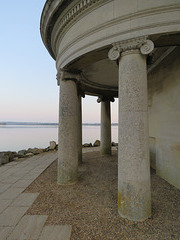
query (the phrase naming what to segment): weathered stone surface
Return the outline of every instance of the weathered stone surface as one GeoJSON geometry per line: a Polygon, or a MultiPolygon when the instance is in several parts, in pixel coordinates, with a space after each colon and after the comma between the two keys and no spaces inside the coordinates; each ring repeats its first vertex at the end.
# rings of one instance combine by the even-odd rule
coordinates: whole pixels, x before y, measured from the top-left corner
{"type": "Polygon", "coordinates": [[[13,161],[14,156],[14,152],[6,151],[8,152],[0,152],[0,164],[5,164],[9,162],[13,161]]]}
{"type": "Polygon", "coordinates": [[[69,80],[67,81],[61,81],[60,94],[59,117],[60,124],[59,125],[59,139],[58,160],[58,184],[64,185],[71,184],[77,182],[78,160],[78,103],[78,99],[77,86],[75,81],[69,80]]]}
{"type": "Polygon", "coordinates": [[[40,240],[50,240],[48,239],[54,240],[58,239],[59,240],[70,240],[71,236],[72,226],[68,225],[53,225],[51,226],[45,226],[40,237],[40,240]]]}
{"type": "Polygon", "coordinates": [[[137,221],[142,221],[150,217],[151,213],[150,175],[148,136],[148,125],[147,102],[147,85],[146,62],[146,58],[142,56],[138,50],[133,50],[130,52],[121,53],[121,57],[119,63],[119,124],[118,131],[119,131],[118,159],[118,209],[121,216],[130,220],[137,221]]]}
{"type": "Polygon", "coordinates": [[[24,155],[26,154],[26,150],[21,150],[17,152],[19,153],[17,154],[24,155]]]}
{"type": "Polygon", "coordinates": [[[81,94],[79,94],[78,99],[78,135],[77,133],[78,141],[78,159],[79,163],[82,163],[82,98],[81,94]]]}
{"type": "Polygon", "coordinates": [[[40,194],[38,193],[22,193],[12,202],[11,206],[16,207],[14,206],[19,207],[30,207],[38,196],[40,194]]]}
{"type": "Polygon", "coordinates": [[[34,155],[33,153],[27,153],[26,152],[25,157],[30,157],[34,155]]]}
{"type": "Polygon", "coordinates": [[[11,185],[11,184],[0,183],[0,194],[7,190],[11,185]]]}
{"type": "Polygon", "coordinates": [[[101,101],[101,142],[100,151],[101,155],[111,155],[111,121],[110,100],[104,100],[106,101],[101,101]]]}
{"type": "Polygon", "coordinates": [[[9,234],[12,232],[13,228],[14,227],[0,227],[0,239],[2,240],[6,240],[9,234]]]}
{"type": "Polygon", "coordinates": [[[27,153],[33,153],[35,155],[42,153],[43,153],[43,149],[35,148],[29,148],[27,151],[27,153]]]}
{"type": "Polygon", "coordinates": [[[30,207],[8,207],[0,216],[0,226],[15,226],[19,221],[28,209],[30,207]]]}
{"type": "Polygon", "coordinates": [[[0,155],[0,164],[4,164],[9,162],[9,155],[7,153],[1,152],[0,155]]]}
{"type": "Polygon", "coordinates": [[[150,153],[151,167],[156,169],[156,174],[164,179],[177,188],[180,189],[180,103],[179,99],[180,87],[180,68],[177,66],[180,66],[180,49],[179,47],[165,59],[167,60],[162,61],[158,68],[153,69],[148,75],[149,101],[149,135],[151,136],[150,141],[150,153]]]}
{"type": "Polygon", "coordinates": [[[42,150],[45,152],[48,152],[49,151],[49,147],[46,148],[42,150]]]}
{"type": "Polygon", "coordinates": [[[93,147],[97,147],[100,146],[100,140],[96,140],[93,145],[93,147]]]}
{"type": "Polygon", "coordinates": [[[17,154],[16,153],[15,158],[25,158],[25,155],[23,154],[17,154]]]}
{"type": "Polygon", "coordinates": [[[32,239],[39,239],[39,236],[47,219],[48,216],[42,215],[32,215],[34,216],[29,215],[25,215],[20,221],[8,238],[8,240],[14,240],[25,239],[23,240],[32,239]]]}
{"type": "Polygon", "coordinates": [[[24,191],[24,188],[10,188],[12,187],[9,188],[0,195],[0,200],[15,200],[13,199],[17,198],[18,195],[24,191]]]}
{"type": "Polygon", "coordinates": [[[84,146],[82,147],[92,147],[92,143],[86,143],[82,145],[84,146]]]}
{"type": "MultiPolygon", "coordinates": [[[[42,149],[36,149],[35,153],[33,154],[37,155],[35,154],[40,154],[44,152],[44,150],[42,149]]],[[[33,152],[32,151],[32,153],[33,153],[33,152]]]]}
{"type": "MultiPolygon", "coordinates": [[[[0,214],[11,204],[12,200],[0,200],[0,214]]],[[[0,237],[0,239],[1,239],[1,238],[0,237]]]]}
{"type": "Polygon", "coordinates": [[[56,142],[54,141],[50,141],[49,151],[50,150],[55,150],[56,148],[56,142]]]}

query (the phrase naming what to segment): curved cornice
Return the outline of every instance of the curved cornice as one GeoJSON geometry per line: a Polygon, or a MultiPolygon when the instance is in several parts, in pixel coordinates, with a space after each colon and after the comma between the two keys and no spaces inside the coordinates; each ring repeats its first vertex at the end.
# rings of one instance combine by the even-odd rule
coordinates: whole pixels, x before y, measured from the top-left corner
{"type": "MultiPolygon", "coordinates": [[[[63,66],[67,64],[67,62],[70,62],[74,59],[71,59],[71,56],[75,56],[82,50],[89,47],[99,43],[100,41],[102,44],[103,40],[105,43],[104,45],[110,45],[110,40],[113,38],[119,37],[120,40],[121,38],[121,36],[138,31],[142,31],[149,28],[156,28],[157,26],[162,27],[169,25],[173,25],[180,24],[180,20],[178,21],[171,21],[163,22],[160,24],[154,23],[156,24],[144,24],[143,26],[139,26],[133,29],[129,30],[130,29],[121,31],[121,28],[117,33],[110,35],[112,36],[104,36],[98,39],[98,40],[96,39],[85,45],[80,48],[76,49],[69,54],[66,54],[66,57],[61,61],[61,65],[63,66]]],[[[62,49],[61,53],[58,57],[59,60],[69,48],[79,41],[90,34],[98,32],[99,29],[104,28],[106,27],[103,25],[101,25],[101,27],[93,29],[94,30],[89,31],[89,34],[87,33],[85,33],[79,36],[68,43],[68,47],[67,45],[64,49],[62,49]]],[[[59,61],[55,64],[58,66],[59,66],[59,61]]],[[[104,46],[102,45],[101,45],[102,48],[104,46]]],[[[121,39],[124,40],[124,38],[121,39]]]]}
{"type": "Polygon", "coordinates": [[[73,2],[73,0],[58,0],[54,1],[50,0],[47,0],[43,9],[40,22],[40,29],[41,35],[43,42],[45,45],[51,56],[55,59],[55,55],[52,48],[51,43],[51,36],[53,29],[54,26],[58,18],[62,15],[61,19],[59,23],[58,36],[65,29],[70,22],[74,21],[83,13],[96,5],[100,2],[105,2],[109,0],[81,0],[70,9],[67,13],[63,15],[63,12],[69,4],[73,2]]]}
{"type": "MultiPolygon", "coordinates": [[[[73,0],[47,0],[42,13],[41,20],[41,36],[44,43],[49,52],[54,59],[56,59],[55,52],[55,47],[58,41],[63,37],[63,33],[67,31],[76,21],[79,17],[93,9],[101,5],[103,5],[107,2],[113,0],[79,0],[77,4],[72,5],[73,0]],[[53,33],[53,28],[57,22],[57,30],[53,33]],[[68,11],[64,11],[71,3],[71,7],[68,11]],[[54,35],[52,40],[52,32],[54,35]]],[[[147,16],[163,13],[171,12],[180,10],[180,4],[179,3],[175,4],[170,4],[167,6],[162,6],[143,10],[133,13],[127,14],[117,18],[95,27],[94,29],[90,29],[83,34],[74,39],[68,43],[68,48],[76,42],[85,37],[93,33],[97,32],[113,25],[117,25],[120,21],[122,23],[127,21],[130,17],[131,20],[142,17],[147,16]]],[[[118,32],[119,36],[129,33],[129,31],[133,32],[144,29],[149,28],[153,28],[159,26],[159,27],[174,24],[180,24],[176,21],[167,21],[163,21],[160,23],[152,24],[145,23],[133,29],[118,32]]],[[[67,51],[67,45],[61,52],[61,56],[67,51]]],[[[93,44],[98,41],[102,41],[104,39],[98,39],[100,40],[95,40],[93,44]]],[[[106,36],[106,40],[108,40],[109,36],[106,36]]],[[[66,62],[65,58],[62,62],[66,62]]],[[[117,33],[114,34],[117,35],[117,33]]]]}
{"type": "Polygon", "coordinates": [[[40,31],[42,40],[48,51],[52,57],[53,58],[55,59],[55,56],[51,46],[51,35],[54,25],[57,20],[59,16],[64,10],[73,0],[55,0],[57,1],[51,0],[47,0],[45,4],[41,15],[40,24],[40,31]]]}
{"type": "Polygon", "coordinates": [[[102,6],[108,2],[113,0],[81,0],[76,4],[66,13],[63,16],[63,13],[60,19],[59,19],[57,23],[58,27],[57,31],[55,32],[55,36],[53,36],[53,40],[52,45],[55,46],[59,38],[59,36],[63,37],[63,33],[65,33],[81,16],[86,14],[100,6],[102,6]]]}

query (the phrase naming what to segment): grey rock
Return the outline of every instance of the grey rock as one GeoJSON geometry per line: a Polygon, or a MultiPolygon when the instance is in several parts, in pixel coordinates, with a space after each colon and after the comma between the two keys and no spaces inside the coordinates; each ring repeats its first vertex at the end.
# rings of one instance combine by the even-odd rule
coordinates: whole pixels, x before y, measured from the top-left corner
{"type": "Polygon", "coordinates": [[[35,155],[42,153],[43,153],[43,149],[33,148],[29,148],[27,151],[27,153],[33,153],[35,155]]]}
{"type": "Polygon", "coordinates": [[[54,141],[50,141],[49,151],[50,150],[55,150],[56,148],[56,142],[54,141]]]}
{"type": "Polygon", "coordinates": [[[30,157],[35,155],[32,153],[27,153],[26,152],[25,157],[30,157]]]}
{"type": "Polygon", "coordinates": [[[92,143],[86,143],[82,145],[84,146],[82,147],[92,147],[92,143]]]}
{"type": "Polygon", "coordinates": [[[44,152],[48,152],[49,151],[49,147],[48,147],[44,149],[44,152]]]}
{"type": "Polygon", "coordinates": [[[25,155],[23,154],[17,154],[16,153],[15,158],[25,158],[25,155]]]}
{"type": "Polygon", "coordinates": [[[17,154],[24,155],[26,154],[26,150],[21,150],[17,152],[19,153],[17,154]]]}
{"type": "Polygon", "coordinates": [[[100,146],[100,140],[96,140],[93,145],[93,147],[97,147],[100,146]]]}
{"type": "Polygon", "coordinates": [[[14,155],[14,152],[6,151],[8,152],[0,152],[0,162],[1,166],[3,164],[5,164],[9,162],[13,161],[15,153],[14,155]]]}

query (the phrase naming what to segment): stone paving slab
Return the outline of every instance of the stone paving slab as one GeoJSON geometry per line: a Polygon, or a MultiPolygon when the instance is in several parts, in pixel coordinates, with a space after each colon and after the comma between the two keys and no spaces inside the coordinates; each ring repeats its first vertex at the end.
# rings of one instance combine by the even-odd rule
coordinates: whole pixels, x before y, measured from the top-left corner
{"type": "MultiPolygon", "coordinates": [[[[8,167],[7,170],[6,170],[0,175],[3,176],[10,176],[14,173],[15,173],[14,169],[17,167],[12,167],[12,165],[9,169],[8,167]]],[[[7,168],[5,168],[5,169],[6,169],[7,168]]]]}
{"type": "Polygon", "coordinates": [[[1,166],[0,167],[0,174],[4,173],[6,171],[11,168],[13,167],[8,165],[10,164],[6,164],[1,166]]]}
{"type": "Polygon", "coordinates": [[[12,184],[8,184],[0,183],[0,194],[7,190],[11,185],[12,184]]]}
{"type": "Polygon", "coordinates": [[[0,240],[6,240],[8,236],[12,231],[13,229],[13,227],[0,227],[0,240]]]}
{"type": "Polygon", "coordinates": [[[13,167],[17,165],[19,163],[14,161],[13,161],[9,163],[8,162],[8,167],[11,167],[9,166],[13,167]]]}
{"type": "Polygon", "coordinates": [[[25,207],[30,207],[36,199],[38,197],[39,193],[21,193],[11,204],[10,206],[25,207]]]}
{"type": "MultiPolygon", "coordinates": [[[[44,225],[46,220],[47,220],[48,216],[42,215],[25,215],[20,221],[16,227],[7,239],[8,240],[30,240],[30,239],[34,240],[38,239],[44,225]]],[[[48,239],[51,240],[51,238],[48,239]]]]}
{"type": "Polygon", "coordinates": [[[29,207],[7,207],[5,211],[4,210],[2,214],[0,214],[0,227],[6,226],[5,227],[11,226],[15,226],[20,220],[24,214],[25,214],[29,207]]]}
{"type": "Polygon", "coordinates": [[[15,199],[18,195],[24,191],[24,188],[10,188],[12,187],[9,188],[4,192],[0,195],[0,201],[3,200],[11,200],[15,199]]]}
{"type": "Polygon", "coordinates": [[[12,200],[1,200],[0,203],[0,213],[1,213],[11,204],[12,200]]]}
{"type": "Polygon", "coordinates": [[[41,174],[30,172],[32,173],[30,173],[25,176],[20,179],[22,180],[32,180],[32,182],[41,174]]]}
{"type": "Polygon", "coordinates": [[[22,188],[26,189],[32,182],[32,180],[25,179],[21,179],[19,180],[15,183],[12,185],[10,186],[13,188],[22,188]]]}
{"type": "Polygon", "coordinates": [[[54,225],[50,226],[45,226],[39,239],[40,240],[70,240],[72,228],[72,226],[68,225],[54,225]]]}
{"type": "Polygon", "coordinates": [[[63,226],[44,226],[46,220],[48,216],[39,216],[25,215],[26,212],[33,203],[37,197],[38,197],[39,193],[22,193],[49,165],[57,159],[57,152],[43,154],[26,159],[24,161],[15,163],[7,164],[4,166],[0,167],[0,240],[47,240],[45,239],[52,240],[56,239],[59,240],[70,240],[70,238],[72,227],[67,225],[63,226]]]}
{"type": "Polygon", "coordinates": [[[3,179],[2,178],[1,183],[9,184],[7,183],[12,184],[18,181],[21,177],[22,176],[10,176],[5,179],[3,179]]]}

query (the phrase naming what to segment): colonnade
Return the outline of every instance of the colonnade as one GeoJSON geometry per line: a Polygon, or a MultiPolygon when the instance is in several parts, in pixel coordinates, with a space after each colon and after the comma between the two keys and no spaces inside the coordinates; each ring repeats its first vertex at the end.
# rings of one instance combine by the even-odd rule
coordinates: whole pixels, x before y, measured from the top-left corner
{"type": "MultiPolygon", "coordinates": [[[[119,68],[119,86],[118,90],[119,102],[118,158],[118,210],[120,215],[125,218],[136,221],[141,221],[147,219],[151,214],[150,170],[149,160],[148,131],[147,96],[147,82],[146,57],[153,49],[153,43],[145,37],[142,37],[114,43],[108,55],[110,60],[117,61],[119,68]]],[[[61,71],[58,75],[58,83],[60,84],[59,137],[58,164],[58,183],[62,185],[74,184],[77,180],[78,162],[82,162],[82,127],[81,104],[81,96],[77,88],[80,77],[78,73],[72,73],[65,71],[61,71]]],[[[114,100],[105,96],[101,96],[98,100],[101,104],[101,154],[111,154],[111,130],[110,101],[114,100]]]]}

